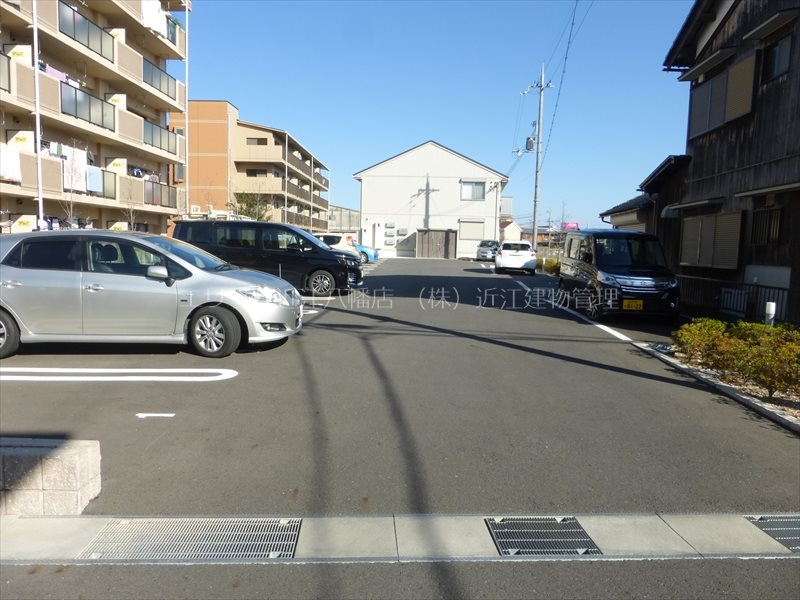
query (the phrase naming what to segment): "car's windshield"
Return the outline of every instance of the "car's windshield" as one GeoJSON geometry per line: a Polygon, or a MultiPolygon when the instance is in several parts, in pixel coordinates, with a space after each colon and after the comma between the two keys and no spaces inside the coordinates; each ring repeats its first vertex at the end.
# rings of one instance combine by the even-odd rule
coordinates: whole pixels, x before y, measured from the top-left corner
{"type": "Polygon", "coordinates": [[[497,242],[492,240],[484,240],[479,243],[479,247],[485,248],[486,247],[493,247],[497,245],[497,242]]]}
{"type": "Polygon", "coordinates": [[[182,259],[196,267],[206,271],[222,270],[228,263],[190,244],[172,238],[168,238],[160,236],[149,236],[144,238],[151,243],[182,259]]]}
{"type": "Polygon", "coordinates": [[[597,238],[595,243],[596,261],[597,266],[616,267],[666,267],[666,263],[661,246],[656,239],[640,238],[597,238]]]}

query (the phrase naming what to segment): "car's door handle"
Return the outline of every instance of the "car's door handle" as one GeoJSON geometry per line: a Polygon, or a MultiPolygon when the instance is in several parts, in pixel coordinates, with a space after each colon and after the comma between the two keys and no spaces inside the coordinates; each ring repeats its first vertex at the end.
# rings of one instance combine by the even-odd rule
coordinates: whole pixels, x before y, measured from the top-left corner
{"type": "Polygon", "coordinates": [[[19,281],[15,280],[6,280],[8,281],[3,281],[0,285],[5,288],[10,288],[19,287],[23,284],[19,281]]]}
{"type": "Polygon", "coordinates": [[[84,289],[91,292],[96,291],[101,291],[105,288],[102,285],[98,284],[90,284],[92,285],[88,285],[84,286],[84,289]]]}

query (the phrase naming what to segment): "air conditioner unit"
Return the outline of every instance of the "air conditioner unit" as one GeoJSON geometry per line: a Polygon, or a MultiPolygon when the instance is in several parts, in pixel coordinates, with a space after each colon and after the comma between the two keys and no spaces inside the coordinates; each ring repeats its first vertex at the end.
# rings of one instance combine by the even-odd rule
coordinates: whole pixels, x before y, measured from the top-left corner
{"type": "Polygon", "coordinates": [[[190,214],[201,214],[201,206],[192,204],[190,207],[190,214]]]}

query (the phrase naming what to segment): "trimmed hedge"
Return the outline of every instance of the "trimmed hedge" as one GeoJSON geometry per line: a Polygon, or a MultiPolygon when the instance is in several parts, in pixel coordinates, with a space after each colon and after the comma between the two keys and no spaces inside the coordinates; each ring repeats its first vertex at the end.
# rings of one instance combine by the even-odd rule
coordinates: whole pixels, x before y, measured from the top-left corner
{"type": "Polygon", "coordinates": [[[800,330],[790,325],[774,326],[742,321],[732,324],[713,319],[694,319],[673,332],[672,337],[679,351],[683,352],[691,361],[696,361],[708,368],[717,370],[730,377],[759,385],[767,390],[768,395],[771,399],[776,392],[789,393],[800,393],[800,330]]]}
{"type": "Polygon", "coordinates": [[[560,274],[560,262],[558,258],[552,257],[547,257],[543,259],[543,264],[542,268],[544,272],[552,275],[557,276],[560,274]]]}

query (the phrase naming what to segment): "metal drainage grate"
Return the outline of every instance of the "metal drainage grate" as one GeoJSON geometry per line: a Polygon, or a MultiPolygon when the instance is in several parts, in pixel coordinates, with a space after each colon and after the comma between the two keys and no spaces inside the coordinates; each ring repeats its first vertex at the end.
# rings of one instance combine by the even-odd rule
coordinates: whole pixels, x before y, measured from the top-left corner
{"type": "Polygon", "coordinates": [[[574,517],[493,517],[485,520],[499,553],[504,556],[597,555],[602,553],[574,517]]]}
{"type": "Polygon", "coordinates": [[[143,518],[139,519],[116,519],[106,525],[89,545],[79,554],[78,559],[97,560],[163,561],[186,561],[191,562],[293,558],[301,524],[301,519],[247,518],[143,518]]]}
{"type": "Polygon", "coordinates": [[[800,515],[787,515],[785,516],[750,516],[745,518],[764,532],[794,553],[800,553],[800,515]]]}

